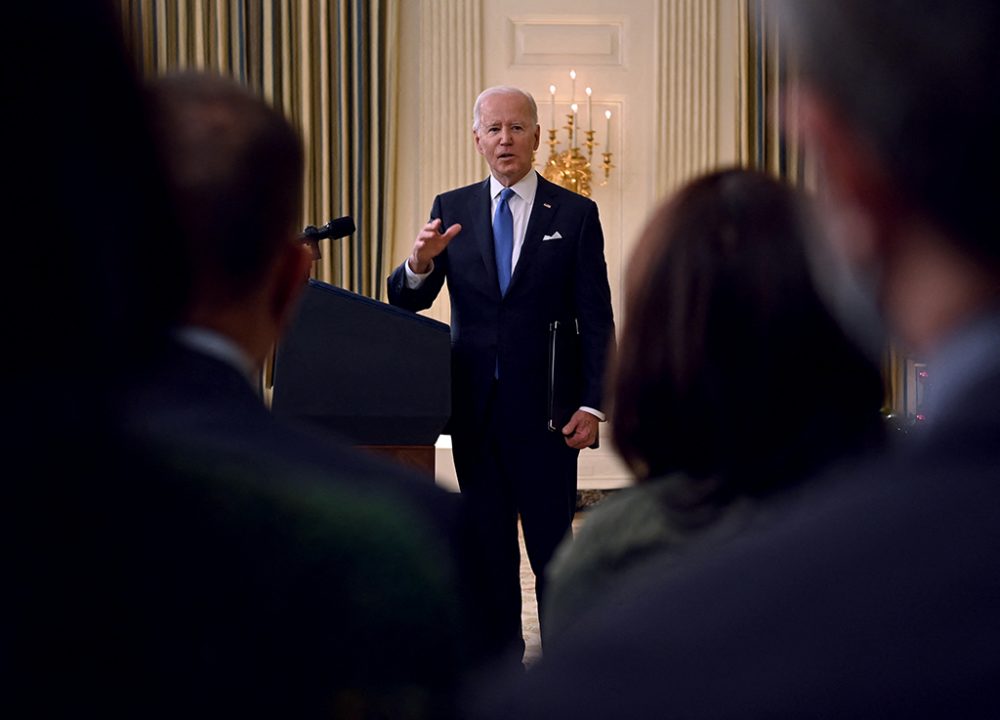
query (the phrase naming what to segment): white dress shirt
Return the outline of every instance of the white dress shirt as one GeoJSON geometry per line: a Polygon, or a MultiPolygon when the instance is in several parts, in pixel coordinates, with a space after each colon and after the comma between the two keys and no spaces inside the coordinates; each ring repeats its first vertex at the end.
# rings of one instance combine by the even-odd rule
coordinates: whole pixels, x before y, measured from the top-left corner
{"type": "Polygon", "coordinates": [[[234,341],[218,332],[203,327],[193,326],[185,326],[174,330],[174,337],[181,344],[195,351],[214,358],[234,368],[247,379],[248,383],[256,390],[256,370],[255,365],[251,359],[234,341]]]}
{"type": "MultiPolygon", "coordinates": [[[[523,247],[527,227],[537,189],[537,175],[536,171],[532,171],[511,187],[515,194],[508,199],[508,205],[511,211],[513,219],[513,247],[511,265],[511,276],[514,273],[523,247]]],[[[491,198],[491,219],[495,217],[500,195],[504,187],[492,174],[490,178],[491,198]]]]}

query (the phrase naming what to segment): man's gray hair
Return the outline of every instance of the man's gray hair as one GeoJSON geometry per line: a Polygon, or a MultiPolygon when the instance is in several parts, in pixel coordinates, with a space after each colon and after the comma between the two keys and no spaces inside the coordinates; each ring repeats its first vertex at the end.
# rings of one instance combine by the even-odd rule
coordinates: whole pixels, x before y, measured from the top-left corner
{"type": "Polygon", "coordinates": [[[479,94],[475,102],[473,110],[473,131],[478,131],[480,122],[481,103],[488,97],[495,95],[509,94],[518,95],[524,98],[528,102],[531,119],[534,125],[538,125],[538,118],[537,105],[532,95],[524,90],[513,86],[502,85],[488,88],[479,94]]]}

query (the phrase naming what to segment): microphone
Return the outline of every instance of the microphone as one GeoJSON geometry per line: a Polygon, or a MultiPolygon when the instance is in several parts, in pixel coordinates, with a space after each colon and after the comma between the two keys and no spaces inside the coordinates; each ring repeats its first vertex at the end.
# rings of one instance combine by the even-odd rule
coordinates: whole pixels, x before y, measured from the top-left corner
{"type": "Polygon", "coordinates": [[[305,228],[300,236],[303,241],[318,241],[326,238],[339,239],[347,236],[353,233],[357,229],[353,220],[349,215],[332,220],[320,228],[310,225],[305,228]]]}

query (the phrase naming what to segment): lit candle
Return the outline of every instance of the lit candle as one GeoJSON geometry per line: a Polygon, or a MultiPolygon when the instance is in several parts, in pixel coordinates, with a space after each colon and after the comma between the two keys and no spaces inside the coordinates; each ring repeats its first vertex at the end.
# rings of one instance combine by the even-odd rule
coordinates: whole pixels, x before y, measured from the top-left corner
{"type": "Polygon", "coordinates": [[[592,107],[591,102],[592,90],[591,86],[586,88],[587,101],[588,123],[588,130],[593,131],[592,118],[592,107]]]}
{"type": "Polygon", "coordinates": [[[555,101],[556,85],[550,85],[549,90],[551,98],[550,107],[550,128],[555,129],[555,101]]]}
{"type": "Polygon", "coordinates": [[[569,74],[571,81],[571,103],[575,102],[575,84],[576,74],[575,70],[571,70],[569,74]]]}
{"type": "Polygon", "coordinates": [[[606,141],[605,143],[607,152],[610,152],[610,142],[611,138],[610,131],[610,120],[612,114],[610,110],[605,111],[606,125],[606,141]]]}
{"type": "Polygon", "coordinates": [[[577,119],[578,105],[574,102],[571,107],[573,118],[572,124],[573,128],[573,132],[570,138],[570,144],[572,148],[574,145],[574,136],[578,133],[577,126],[577,119]]]}

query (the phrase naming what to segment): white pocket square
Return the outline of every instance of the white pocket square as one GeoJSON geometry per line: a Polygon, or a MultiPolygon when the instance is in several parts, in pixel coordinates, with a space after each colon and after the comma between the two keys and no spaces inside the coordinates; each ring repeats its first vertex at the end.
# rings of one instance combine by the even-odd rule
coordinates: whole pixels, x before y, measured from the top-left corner
{"type": "Polygon", "coordinates": [[[557,239],[563,238],[560,232],[557,231],[551,235],[544,235],[541,241],[547,241],[557,239]]]}

